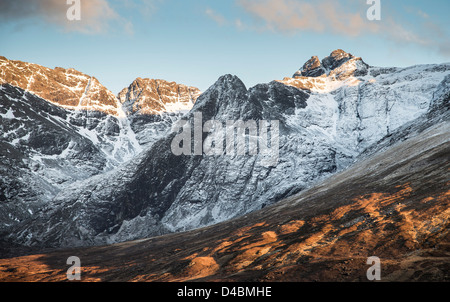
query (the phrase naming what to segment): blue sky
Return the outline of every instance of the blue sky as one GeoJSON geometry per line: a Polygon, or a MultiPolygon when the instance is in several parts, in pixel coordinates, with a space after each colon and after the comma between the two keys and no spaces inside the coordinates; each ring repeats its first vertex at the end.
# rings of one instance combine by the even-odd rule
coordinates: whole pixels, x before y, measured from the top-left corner
{"type": "Polygon", "coordinates": [[[209,0],[82,0],[81,21],[68,21],[66,17],[67,5],[65,0],[35,0],[10,1],[0,0],[0,54],[10,59],[32,62],[52,68],[58,66],[67,68],[71,67],[98,78],[103,84],[115,93],[126,87],[137,77],[164,79],[198,87],[204,91],[216,81],[219,76],[229,73],[239,76],[247,87],[292,75],[307,60],[313,55],[323,58],[335,49],[341,48],[357,56],[361,56],[368,64],[376,66],[407,66],[417,64],[450,62],[450,0],[417,1],[381,0],[381,21],[368,21],[365,13],[370,6],[364,0],[209,0]]]}

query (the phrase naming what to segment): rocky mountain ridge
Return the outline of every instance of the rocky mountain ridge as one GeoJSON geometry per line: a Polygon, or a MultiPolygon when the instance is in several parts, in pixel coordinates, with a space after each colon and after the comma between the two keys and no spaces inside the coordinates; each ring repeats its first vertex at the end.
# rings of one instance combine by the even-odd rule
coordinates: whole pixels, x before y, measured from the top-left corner
{"type": "Polygon", "coordinates": [[[162,80],[148,79],[137,78],[128,88],[124,88],[118,95],[119,99],[124,106],[125,110],[128,115],[136,113],[151,115],[158,114],[164,112],[170,112],[189,111],[193,106],[201,91],[197,88],[162,80]]]}
{"type": "MultiPolygon", "coordinates": [[[[133,160],[112,170],[70,184],[50,198],[45,205],[15,224],[8,239],[18,244],[46,247],[63,247],[106,244],[202,227],[247,214],[311,187],[315,183],[349,167],[369,148],[384,138],[391,136],[404,125],[430,112],[448,91],[450,64],[419,65],[406,68],[385,68],[369,66],[360,59],[338,49],[319,64],[306,64],[302,75],[247,88],[237,76],[224,75],[197,99],[191,110],[185,115],[133,115],[141,110],[160,110],[160,108],[146,105],[146,98],[136,99],[145,81],[139,79],[121,94],[120,98],[131,118],[127,120],[139,144],[146,146],[142,152],[132,156],[133,160]],[[202,113],[204,121],[214,119],[224,123],[228,120],[278,120],[280,125],[279,142],[279,161],[273,168],[260,165],[262,155],[228,156],[175,156],[171,151],[171,143],[176,133],[169,131],[173,121],[182,118],[192,124],[195,113],[202,113]]],[[[188,103],[196,92],[185,88],[188,93],[181,103],[188,103]]],[[[23,98],[20,91],[4,101],[23,98]]],[[[202,133],[205,140],[214,139],[213,133],[202,133]]],[[[2,117],[12,116],[9,110],[2,112],[2,117]]],[[[155,90],[148,89],[157,101],[155,90]]],[[[150,80],[148,84],[157,85],[150,80]]]]}
{"type": "Polygon", "coordinates": [[[450,202],[448,189],[449,103],[450,91],[443,94],[436,93],[433,106],[428,113],[405,125],[361,156],[360,160],[346,170],[318,183],[313,187],[253,213],[211,226],[185,232],[103,246],[41,252],[37,254],[0,260],[0,281],[66,281],[67,266],[62,260],[74,255],[80,255],[83,267],[82,281],[124,282],[163,281],[253,282],[304,281],[310,282],[367,281],[368,257],[375,255],[381,260],[381,281],[449,281],[450,252],[449,235],[450,202]]]}
{"type": "MultiPolygon", "coordinates": [[[[170,112],[161,112],[157,115],[149,115],[144,112],[129,112],[119,99],[96,79],[73,69],[56,68],[52,69],[35,64],[11,60],[0,56],[0,143],[2,147],[1,161],[2,178],[0,195],[2,212],[0,221],[0,230],[7,229],[33,215],[45,204],[68,185],[112,170],[131,159],[168,131],[173,121],[180,117],[183,113],[175,108],[170,112]]],[[[194,102],[199,89],[161,80],[157,80],[160,86],[166,85],[162,93],[162,104],[175,94],[183,101],[194,102]]]]}

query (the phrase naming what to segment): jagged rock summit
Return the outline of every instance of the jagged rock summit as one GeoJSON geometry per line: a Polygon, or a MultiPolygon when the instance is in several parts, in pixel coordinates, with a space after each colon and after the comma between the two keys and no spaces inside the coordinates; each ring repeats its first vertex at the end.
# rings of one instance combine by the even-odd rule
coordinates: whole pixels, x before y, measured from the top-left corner
{"type": "Polygon", "coordinates": [[[302,76],[307,77],[317,77],[322,75],[325,74],[325,70],[322,65],[320,59],[316,56],[312,56],[303,66],[303,67],[294,74],[293,77],[294,78],[302,76]]]}
{"type": "Polygon", "coordinates": [[[192,107],[201,92],[198,88],[158,79],[143,79],[139,77],[131,83],[129,87],[123,89],[117,96],[123,105],[127,114],[148,114],[146,115],[158,114],[166,112],[189,111],[192,107]]]}
{"type": "Polygon", "coordinates": [[[341,73],[336,69],[338,69],[349,61],[354,62],[358,62],[358,64],[366,68],[369,66],[360,58],[352,55],[353,54],[348,53],[341,49],[338,49],[333,51],[330,55],[325,57],[321,62],[317,56],[314,56],[305,63],[302,68],[295,73],[292,78],[309,77],[315,77],[335,75],[341,73]]]}
{"type": "Polygon", "coordinates": [[[330,71],[340,66],[346,62],[356,57],[351,54],[346,52],[341,49],[337,49],[332,52],[329,56],[325,57],[322,61],[322,65],[325,69],[326,71],[330,71]]]}

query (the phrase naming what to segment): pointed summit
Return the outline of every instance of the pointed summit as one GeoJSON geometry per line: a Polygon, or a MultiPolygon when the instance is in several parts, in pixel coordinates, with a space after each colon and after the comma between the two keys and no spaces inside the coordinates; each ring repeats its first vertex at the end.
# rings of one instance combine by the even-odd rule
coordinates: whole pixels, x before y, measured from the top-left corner
{"type": "Polygon", "coordinates": [[[346,52],[341,49],[338,49],[333,51],[330,55],[322,60],[322,63],[323,67],[329,71],[333,70],[354,57],[352,54],[346,52]]]}
{"type": "Polygon", "coordinates": [[[207,89],[203,95],[199,97],[198,102],[199,104],[201,101],[201,99],[207,99],[211,97],[224,101],[228,101],[231,99],[240,99],[244,97],[247,93],[247,89],[245,85],[240,78],[235,75],[227,74],[218,78],[216,82],[207,89]]]}
{"type": "Polygon", "coordinates": [[[222,76],[199,97],[193,108],[194,111],[201,111],[205,120],[217,119],[226,120],[237,120],[243,118],[241,112],[244,111],[251,111],[243,109],[244,104],[248,98],[248,91],[245,85],[238,76],[227,74],[222,76]]]}
{"type": "Polygon", "coordinates": [[[228,74],[221,76],[213,85],[213,87],[221,87],[234,90],[236,89],[241,90],[247,91],[247,89],[245,85],[239,77],[235,75],[228,74]]]}

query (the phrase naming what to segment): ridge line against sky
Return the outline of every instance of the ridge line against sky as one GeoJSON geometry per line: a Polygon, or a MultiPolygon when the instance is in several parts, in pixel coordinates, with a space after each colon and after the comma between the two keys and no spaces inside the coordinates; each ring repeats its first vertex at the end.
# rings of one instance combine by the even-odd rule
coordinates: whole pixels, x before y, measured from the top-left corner
{"type": "Polygon", "coordinates": [[[104,85],[116,94],[138,77],[163,79],[198,87],[204,91],[220,76],[227,73],[236,74],[249,86],[290,76],[313,55],[323,58],[333,50],[340,48],[364,59],[368,64],[378,66],[408,66],[418,64],[450,62],[450,22],[447,15],[450,10],[450,1],[442,0],[421,1],[381,0],[381,21],[368,21],[365,14],[370,6],[363,0],[230,0],[222,1],[200,0],[196,1],[176,0],[81,0],[81,21],[69,21],[66,17],[68,6],[65,0],[24,0],[18,1],[0,0],[0,54],[10,59],[26,61],[52,68],[56,66],[75,69],[98,78],[104,85]]]}

